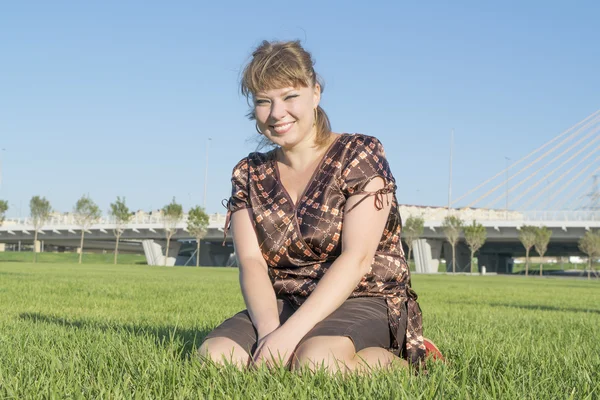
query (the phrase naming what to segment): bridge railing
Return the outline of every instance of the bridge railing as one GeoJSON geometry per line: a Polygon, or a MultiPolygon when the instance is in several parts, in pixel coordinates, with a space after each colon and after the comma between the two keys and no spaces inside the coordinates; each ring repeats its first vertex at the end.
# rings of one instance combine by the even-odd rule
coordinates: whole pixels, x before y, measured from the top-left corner
{"type": "MultiPolygon", "coordinates": [[[[572,211],[548,210],[520,212],[514,211],[475,209],[454,209],[450,211],[468,223],[473,220],[482,221],[529,221],[533,222],[548,221],[600,221],[600,210],[582,210],[572,211]]],[[[444,208],[420,208],[401,206],[400,212],[404,220],[412,215],[422,217],[427,221],[442,221],[449,211],[444,208]]],[[[132,226],[146,224],[162,225],[162,215],[139,215],[135,214],[128,224],[132,226]]],[[[69,225],[78,226],[74,216],[70,214],[52,216],[44,226],[48,227],[69,225]]],[[[29,218],[9,218],[4,221],[3,226],[31,226],[33,221],[29,218]]],[[[224,227],[226,216],[222,214],[210,214],[209,219],[209,225],[213,227],[224,227]]],[[[114,225],[115,219],[108,216],[103,216],[95,225],[114,225]]],[[[187,221],[187,215],[184,215],[180,223],[184,225],[187,221]]]]}
{"type": "Polygon", "coordinates": [[[529,221],[600,221],[600,210],[578,210],[574,211],[566,210],[557,210],[553,211],[529,211],[523,213],[524,220],[529,221]]]}
{"type": "MultiPolygon", "coordinates": [[[[53,216],[43,225],[46,227],[69,225],[78,225],[74,215],[70,214],[62,215],[53,216]]],[[[139,215],[137,214],[132,216],[132,218],[127,225],[154,224],[163,224],[162,215],[139,215]]],[[[33,222],[31,218],[7,218],[2,225],[6,226],[30,226],[33,222]]],[[[226,216],[222,214],[211,214],[209,217],[209,225],[214,226],[224,226],[226,216]]],[[[115,218],[108,216],[103,216],[93,225],[115,224],[115,218]]],[[[181,219],[180,223],[187,223],[187,214],[181,219]]]]}
{"type": "Polygon", "coordinates": [[[495,209],[469,208],[450,209],[450,211],[444,207],[424,207],[400,205],[400,213],[404,220],[411,216],[420,216],[426,221],[443,221],[447,215],[454,215],[469,223],[473,220],[481,222],[488,221],[516,221],[520,222],[525,221],[537,222],[546,221],[569,221],[573,222],[586,221],[600,221],[600,210],[551,210],[529,211],[522,211],[495,209]]]}

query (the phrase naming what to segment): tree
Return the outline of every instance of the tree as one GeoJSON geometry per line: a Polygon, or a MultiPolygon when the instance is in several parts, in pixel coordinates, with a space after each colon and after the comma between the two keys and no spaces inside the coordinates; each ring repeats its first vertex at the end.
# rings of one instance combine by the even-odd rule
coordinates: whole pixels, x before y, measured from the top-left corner
{"type": "Polygon", "coordinates": [[[463,222],[459,217],[449,215],[444,218],[442,225],[444,233],[448,241],[452,247],[452,268],[454,274],[456,271],[456,263],[455,248],[462,230],[463,222]]]}
{"type": "MultiPolygon", "coordinates": [[[[486,228],[481,224],[473,220],[472,225],[464,227],[464,233],[465,239],[471,251],[471,257],[470,255],[471,265],[473,260],[475,252],[476,252],[482,247],[486,240],[487,236],[486,228]]],[[[472,265],[471,266],[471,272],[472,270],[472,265]]]]}
{"type": "MultiPolygon", "coordinates": [[[[545,253],[552,234],[551,230],[544,226],[535,228],[535,241],[534,246],[538,254],[542,259],[545,253]]],[[[543,270],[543,259],[540,264],[540,276],[542,276],[543,270]]]]}
{"type": "Polygon", "coordinates": [[[410,216],[406,220],[402,230],[402,237],[407,245],[408,249],[408,255],[407,260],[409,262],[413,246],[413,242],[419,238],[423,234],[424,228],[424,219],[419,216],[410,216]]]}
{"type": "Polygon", "coordinates": [[[127,224],[130,220],[132,216],[124,198],[122,199],[118,196],[116,201],[110,204],[110,210],[109,214],[114,218],[115,223],[115,227],[113,231],[116,238],[116,241],[114,253],[114,264],[117,264],[119,242],[121,236],[124,231],[127,224]]]}
{"type": "Polygon", "coordinates": [[[519,235],[519,239],[523,245],[526,250],[526,264],[525,275],[528,276],[529,262],[529,257],[530,249],[534,246],[535,242],[536,234],[536,227],[532,226],[525,225],[520,228],[519,235]]]}
{"type": "Polygon", "coordinates": [[[33,258],[33,262],[36,262],[37,256],[36,246],[38,234],[42,226],[48,221],[51,211],[51,207],[49,201],[44,197],[37,196],[33,196],[30,201],[30,212],[32,223],[34,227],[34,239],[33,258]]]}
{"type": "Polygon", "coordinates": [[[584,236],[580,238],[579,243],[579,249],[583,252],[588,255],[588,279],[590,279],[590,275],[592,270],[593,259],[600,255],[600,231],[593,232],[592,230],[586,232],[584,236]]]}
{"type": "Polygon", "coordinates": [[[5,219],[5,214],[9,207],[8,204],[8,202],[4,200],[0,200],[0,226],[2,225],[5,219]]]}
{"type": "Polygon", "coordinates": [[[206,235],[209,223],[209,216],[205,211],[203,207],[197,206],[189,210],[187,222],[187,228],[188,232],[194,236],[197,242],[196,259],[196,267],[199,267],[200,253],[200,242],[202,238],[206,235]]]}
{"type": "Polygon", "coordinates": [[[81,227],[80,254],[79,252],[79,264],[83,263],[82,262],[84,235],[86,230],[93,224],[97,222],[101,215],[101,212],[99,208],[89,196],[83,195],[77,202],[74,208],[74,214],[76,223],[81,227]]]}
{"type": "Polygon", "coordinates": [[[181,204],[176,203],[175,198],[173,198],[172,202],[165,206],[162,210],[163,215],[162,216],[165,233],[167,242],[165,253],[164,267],[167,265],[168,252],[170,244],[170,239],[175,233],[177,229],[176,228],[177,223],[182,219],[183,214],[183,210],[181,204]]]}

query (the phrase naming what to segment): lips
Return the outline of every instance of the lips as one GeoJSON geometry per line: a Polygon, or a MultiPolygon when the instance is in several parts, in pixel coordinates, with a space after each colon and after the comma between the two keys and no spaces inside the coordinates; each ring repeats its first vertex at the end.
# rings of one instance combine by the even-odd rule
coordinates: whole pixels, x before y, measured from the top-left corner
{"type": "Polygon", "coordinates": [[[274,125],[271,126],[275,133],[279,134],[283,134],[290,130],[290,129],[294,123],[295,122],[288,122],[290,123],[285,123],[274,125]]]}

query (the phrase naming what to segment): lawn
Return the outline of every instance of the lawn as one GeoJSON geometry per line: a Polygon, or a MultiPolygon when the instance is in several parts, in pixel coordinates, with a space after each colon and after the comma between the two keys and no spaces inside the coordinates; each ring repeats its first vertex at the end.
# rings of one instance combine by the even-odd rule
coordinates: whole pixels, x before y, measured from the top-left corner
{"type": "MultiPolygon", "coordinates": [[[[37,254],[37,263],[60,263],[65,264],[74,263],[78,263],[79,258],[79,254],[72,252],[57,253],[49,252],[41,252],[37,254]]],[[[105,253],[84,253],[82,259],[82,264],[114,264],[114,253],[109,252],[105,253]]],[[[16,252],[9,251],[5,252],[0,252],[0,263],[5,262],[33,262],[33,252],[29,251],[16,252]]],[[[120,254],[118,257],[118,264],[147,264],[146,258],[144,254],[120,254]]]]}
{"type": "Polygon", "coordinates": [[[0,262],[0,399],[57,398],[129,398],[178,399],[191,398],[338,399],[347,398],[484,399],[488,398],[521,399],[591,399],[600,398],[600,281],[557,278],[487,276],[415,275],[413,279],[424,314],[425,334],[434,340],[450,360],[448,364],[430,363],[427,375],[414,376],[404,370],[380,371],[368,377],[329,377],[321,373],[300,375],[283,370],[242,372],[199,364],[194,352],[204,336],[222,320],[244,307],[238,287],[236,270],[227,268],[177,268],[128,265],[0,262]]]}

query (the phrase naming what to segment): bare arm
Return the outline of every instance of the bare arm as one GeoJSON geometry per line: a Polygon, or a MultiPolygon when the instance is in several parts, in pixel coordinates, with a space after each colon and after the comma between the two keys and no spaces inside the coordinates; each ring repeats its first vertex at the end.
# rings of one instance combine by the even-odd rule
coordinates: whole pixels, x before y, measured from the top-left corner
{"type": "MultiPolygon", "coordinates": [[[[324,319],[339,307],[350,295],[363,276],[369,271],[391,208],[390,201],[391,194],[384,194],[383,209],[377,210],[372,201],[362,201],[354,210],[344,215],[342,242],[342,253],[333,263],[330,268],[320,281],[315,289],[304,303],[285,323],[281,328],[298,340],[305,336],[316,324],[324,319]]],[[[375,178],[368,183],[364,190],[369,192],[373,192],[384,187],[384,182],[382,178],[375,178]]],[[[356,195],[348,199],[345,209],[350,210],[364,196],[356,195]]]]}
{"type": "Polygon", "coordinates": [[[268,273],[266,262],[262,256],[256,235],[251,221],[250,210],[242,209],[232,214],[232,233],[239,269],[239,277],[240,285],[247,309],[260,339],[279,327],[279,318],[276,297],[268,273]]]}

